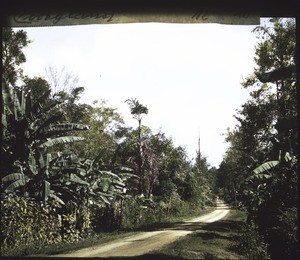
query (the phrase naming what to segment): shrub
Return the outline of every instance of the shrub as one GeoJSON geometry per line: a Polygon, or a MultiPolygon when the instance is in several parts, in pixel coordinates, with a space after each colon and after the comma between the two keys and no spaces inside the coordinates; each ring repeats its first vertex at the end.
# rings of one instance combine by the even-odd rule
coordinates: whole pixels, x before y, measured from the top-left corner
{"type": "Polygon", "coordinates": [[[282,259],[297,259],[299,256],[299,246],[297,236],[297,207],[293,207],[289,208],[280,209],[277,215],[277,223],[268,230],[267,237],[270,242],[270,255],[275,258],[282,259]]]}
{"type": "Polygon", "coordinates": [[[237,251],[247,259],[251,260],[256,259],[270,259],[270,258],[267,252],[267,245],[264,241],[262,236],[260,236],[256,228],[253,224],[244,224],[244,225],[241,230],[241,232],[233,246],[236,250],[237,251]]]}
{"type": "Polygon", "coordinates": [[[57,209],[57,205],[55,205],[55,201],[52,201],[43,207],[42,205],[36,202],[31,198],[9,196],[1,201],[1,242],[2,254],[5,253],[6,249],[12,248],[16,248],[29,245],[33,245],[39,247],[45,244],[52,244],[61,241],[60,233],[61,225],[61,220],[58,214],[56,213],[57,209]]]}
{"type": "Polygon", "coordinates": [[[146,199],[143,197],[128,197],[124,200],[122,212],[122,216],[121,227],[127,229],[134,229],[147,226],[152,225],[156,223],[168,221],[171,217],[187,216],[196,212],[194,211],[199,211],[199,205],[181,200],[180,196],[175,192],[172,195],[171,201],[167,202],[162,201],[155,197],[153,199],[146,199]]]}
{"type": "Polygon", "coordinates": [[[88,207],[85,205],[78,206],[70,203],[67,204],[65,208],[61,208],[60,204],[55,199],[49,199],[45,205],[38,202],[31,198],[7,196],[7,197],[1,200],[1,255],[11,255],[10,251],[15,254],[23,248],[24,249],[22,254],[26,254],[26,249],[30,247],[40,248],[43,246],[60,242],[63,240],[69,242],[77,240],[82,237],[87,236],[90,232],[90,215],[88,207]]]}

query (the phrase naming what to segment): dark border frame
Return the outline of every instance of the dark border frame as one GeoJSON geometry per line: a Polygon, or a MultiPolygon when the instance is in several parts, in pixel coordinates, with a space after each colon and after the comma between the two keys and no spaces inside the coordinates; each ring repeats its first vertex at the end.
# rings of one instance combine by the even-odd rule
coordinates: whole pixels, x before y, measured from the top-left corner
{"type": "MultiPolygon", "coordinates": [[[[1,0],[0,5],[0,26],[7,26],[7,20],[9,16],[24,14],[35,14],[41,12],[59,13],[74,12],[84,13],[93,11],[100,12],[115,10],[128,14],[154,14],[162,15],[168,13],[183,13],[198,10],[204,10],[213,12],[220,15],[225,14],[236,14],[241,13],[251,15],[257,15],[261,17],[292,17],[296,18],[296,67],[298,74],[296,83],[297,89],[297,99],[300,100],[300,85],[299,81],[300,65],[300,4],[299,0],[237,0],[149,0],[151,1],[143,0],[81,0],[77,1],[71,0],[9,0],[1,0]]],[[[297,109],[298,131],[298,147],[300,143],[299,127],[300,117],[299,105],[297,109]]],[[[298,151],[298,178],[300,177],[299,170],[300,166],[299,157],[299,148],[298,151]]],[[[300,239],[300,224],[298,227],[298,242],[300,239]]],[[[300,194],[300,183],[298,180],[298,198],[300,194]]],[[[0,30],[0,38],[2,38],[2,30],[0,30]]],[[[1,83],[2,81],[2,65],[1,67],[1,83]]],[[[300,219],[300,212],[298,211],[298,219],[300,219]]],[[[0,97],[2,100],[2,92],[1,90],[0,97]]],[[[2,43],[1,45],[1,56],[2,54],[2,43]]],[[[0,133],[2,137],[2,127],[0,133]]],[[[298,199],[298,209],[300,200],[298,199]]],[[[1,104],[1,112],[3,112],[1,104]]]]}

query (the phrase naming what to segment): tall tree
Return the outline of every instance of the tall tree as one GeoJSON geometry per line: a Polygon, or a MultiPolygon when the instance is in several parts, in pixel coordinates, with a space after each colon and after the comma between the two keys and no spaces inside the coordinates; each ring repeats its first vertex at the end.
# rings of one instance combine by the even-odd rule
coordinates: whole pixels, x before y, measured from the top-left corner
{"type": "Polygon", "coordinates": [[[22,30],[15,31],[11,28],[7,27],[2,27],[2,57],[3,75],[10,84],[15,85],[18,78],[22,78],[23,73],[20,67],[22,63],[26,62],[26,58],[23,52],[23,48],[27,46],[31,41],[27,37],[27,33],[22,30]]]}
{"type": "Polygon", "coordinates": [[[147,178],[144,176],[145,174],[143,166],[145,162],[145,158],[144,151],[147,146],[145,146],[147,142],[143,141],[142,138],[142,123],[141,125],[142,119],[142,114],[148,114],[148,108],[140,103],[137,99],[131,98],[133,99],[127,99],[125,102],[129,105],[131,114],[132,114],[134,119],[138,120],[138,132],[137,141],[138,149],[136,155],[136,162],[138,167],[137,171],[137,175],[140,176],[140,182],[139,189],[140,193],[145,193],[145,182],[147,178]]]}
{"type": "Polygon", "coordinates": [[[140,103],[137,99],[131,98],[133,99],[127,99],[125,102],[129,105],[131,114],[133,115],[134,119],[136,119],[138,122],[138,138],[141,139],[141,132],[140,130],[141,128],[142,114],[148,114],[148,108],[140,103]]]}

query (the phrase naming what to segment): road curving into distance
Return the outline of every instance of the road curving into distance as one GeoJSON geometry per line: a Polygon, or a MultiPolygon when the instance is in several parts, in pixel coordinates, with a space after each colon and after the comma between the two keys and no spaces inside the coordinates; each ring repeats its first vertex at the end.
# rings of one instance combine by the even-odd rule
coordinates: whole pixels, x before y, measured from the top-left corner
{"type": "Polygon", "coordinates": [[[212,212],[196,218],[189,219],[181,223],[172,225],[173,226],[154,231],[145,232],[112,241],[102,244],[78,250],[73,252],[62,254],[53,255],[53,257],[102,257],[104,258],[128,256],[138,256],[146,254],[153,250],[157,250],[163,246],[173,242],[177,239],[200,229],[203,224],[217,221],[225,217],[229,213],[230,209],[222,201],[218,201],[216,210],[212,212]]]}

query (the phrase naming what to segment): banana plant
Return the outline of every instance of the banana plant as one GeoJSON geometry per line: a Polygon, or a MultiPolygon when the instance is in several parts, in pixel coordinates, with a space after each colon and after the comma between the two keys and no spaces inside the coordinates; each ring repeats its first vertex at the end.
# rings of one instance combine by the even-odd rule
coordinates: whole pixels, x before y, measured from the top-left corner
{"type": "Polygon", "coordinates": [[[100,157],[93,160],[86,159],[77,157],[75,154],[66,152],[58,152],[54,157],[48,152],[45,157],[41,153],[37,158],[31,153],[28,163],[28,167],[23,167],[19,163],[19,172],[10,174],[2,178],[2,182],[5,186],[4,192],[9,193],[17,191],[21,188],[25,190],[28,196],[37,198],[45,203],[50,196],[63,205],[71,200],[79,203],[87,199],[98,205],[109,204],[118,197],[123,197],[126,192],[126,180],[135,176],[130,168],[122,167],[115,167],[111,170],[103,170],[100,164],[96,163],[96,159],[100,161],[100,157]]]}
{"type": "Polygon", "coordinates": [[[87,125],[71,123],[60,123],[63,114],[60,108],[60,103],[56,100],[45,101],[49,93],[44,93],[33,105],[31,102],[30,93],[25,96],[24,91],[11,87],[4,79],[3,86],[3,99],[4,111],[2,115],[2,123],[3,129],[2,136],[4,145],[2,151],[1,157],[2,161],[1,164],[3,177],[1,181],[1,192],[5,194],[14,193],[33,197],[45,203],[49,197],[54,198],[63,205],[70,200],[79,202],[85,199],[90,199],[95,203],[109,203],[118,197],[124,195],[126,180],[134,176],[131,173],[131,169],[112,165],[110,167],[104,167],[101,162],[101,153],[93,160],[78,158],[75,154],[64,151],[56,151],[55,147],[64,144],[84,140],[84,138],[71,135],[65,135],[73,131],[80,131],[89,129],[87,125]]]}
{"type": "MultiPolygon", "coordinates": [[[[254,210],[262,203],[264,199],[271,196],[270,187],[275,180],[282,178],[279,174],[285,174],[286,169],[292,169],[296,165],[297,161],[297,156],[291,155],[291,151],[284,149],[279,151],[278,160],[273,160],[265,162],[257,167],[253,170],[251,175],[246,179],[244,185],[248,188],[244,190],[244,194],[249,198],[249,202],[250,207],[254,210]]],[[[282,147],[286,147],[286,145],[279,145],[282,147]]]]}
{"type": "Polygon", "coordinates": [[[2,137],[1,166],[2,182],[1,187],[5,192],[22,191],[27,193],[38,189],[43,190],[42,197],[46,198],[49,194],[49,182],[48,178],[50,166],[55,162],[51,160],[51,151],[55,151],[55,146],[82,140],[84,138],[70,135],[71,132],[90,129],[87,125],[70,123],[62,123],[63,117],[63,112],[60,107],[60,101],[45,98],[50,95],[48,90],[40,96],[34,104],[32,104],[30,93],[25,94],[25,91],[11,85],[3,77],[2,86],[3,107],[2,116],[2,137]]]}
{"type": "Polygon", "coordinates": [[[68,187],[72,187],[73,190],[81,191],[81,196],[89,199],[94,204],[102,205],[105,204],[109,204],[116,198],[125,196],[126,190],[126,180],[136,177],[132,173],[132,169],[124,167],[120,167],[114,166],[111,170],[99,163],[102,158],[98,156],[93,160],[80,158],[73,154],[64,155],[67,162],[64,167],[60,164],[59,166],[65,180],[59,179],[68,187]]]}
{"type": "Polygon", "coordinates": [[[86,126],[88,125],[64,123],[57,123],[63,119],[63,112],[60,108],[60,103],[56,100],[52,100],[45,104],[45,97],[49,95],[49,93],[42,94],[35,104],[31,104],[30,93],[25,95],[23,90],[20,90],[11,86],[4,80],[2,89],[4,110],[2,114],[2,128],[3,126],[2,137],[3,146],[1,155],[2,159],[1,163],[3,170],[3,174],[6,175],[14,170],[9,166],[12,166],[14,161],[18,160],[24,164],[28,160],[29,154],[31,149],[39,150],[51,147],[55,145],[68,143],[83,140],[83,138],[70,135],[68,134],[73,131],[86,130],[90,127],[86,126]]]}

